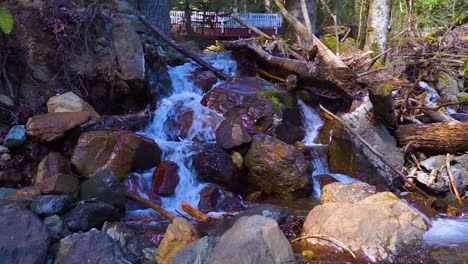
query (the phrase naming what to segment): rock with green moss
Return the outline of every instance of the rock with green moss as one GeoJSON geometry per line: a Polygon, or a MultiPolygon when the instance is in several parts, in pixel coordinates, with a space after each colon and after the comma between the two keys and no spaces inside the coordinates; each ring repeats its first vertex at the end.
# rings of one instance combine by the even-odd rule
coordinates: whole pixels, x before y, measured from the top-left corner
{"type": "MultiPolygon", "coordinates": [[[[381,262],[390,263],[395,262],[396,258],[418,250],[422,245],[422,237],[426,230],[427,226],[421,215],[393,194],[389,192],[381,192],[354,203],[344,202],[333,202],[318,206],[310,211],[302,229],[301,236],[320,236],[331,237],[339,241],[357,255],[363,262],[381,262]]],[[[304,240],[306,247],[315,246],[336,247],[336,245],[325,239],[308,238],[304,240]]]]}
{"type": "Polygon", "coordinates": [[[335,182],[326,185],[322,188],[320,200],[322,205],[323,204],[334,202],[345,202],[352,203],[357,202],[366,198],[376,193],[376,187],[363,182],[356,182],[347,184],[339,182],[335,182]]]}
{"type": "Polygon", "coordinates": [[[285,143],[273,137],[266,135],[260,134],[253,137],[253,141],[249,150],[243,161],[248,171],[248,179],[249,187],[256,190],[260,190],[268,195],[283,197],[290,197],[294,196],[298,197],[310,195],[312,190],[311,172],[310,164],[305,159],[301,152],[291,145],[285,143]]]}

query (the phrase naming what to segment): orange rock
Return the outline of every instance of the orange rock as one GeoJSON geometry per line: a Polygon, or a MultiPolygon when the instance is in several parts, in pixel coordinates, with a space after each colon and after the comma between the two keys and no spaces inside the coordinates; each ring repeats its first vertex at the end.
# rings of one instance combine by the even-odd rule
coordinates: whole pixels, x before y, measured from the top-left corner
{"type": "Polygon", "coordinates": [[[30,118],[27,123],[27,134],[30,136],[36,137],[36,139],[42,142],[50,142],[62,138],[67,131],[80,125],[90,120],[90,112],[55,112],[41,115],[37,115],[30,118]]]}

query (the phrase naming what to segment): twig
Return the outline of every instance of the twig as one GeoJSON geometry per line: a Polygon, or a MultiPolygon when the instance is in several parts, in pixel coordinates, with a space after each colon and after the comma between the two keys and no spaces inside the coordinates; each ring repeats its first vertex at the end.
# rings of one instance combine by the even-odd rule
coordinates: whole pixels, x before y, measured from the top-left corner
{"type": "Polygon", "coordinates": [[[364,139],[358,134],[340,118],[322,106],[320,105],[321,110],[325,112],[331,116],[340,123],[363,144],[377,157],[394,172],[401,177],[403,181],[411,186],[427,198],[429,198],[429,195],[427,194],[413,183],[410,181],[408,179],[404,174],[395,168],[389,163],[386,160],[383,155],[376,150],[364,139]]]}
{"type": "Polygon", "coordinates": [[[463,101],[461,102],[450,102],[444,103],[434,107],[409,107],[406,109],[417,109],[428,110],[437,111],[441,108],[448,106],[459,105],[463,105],[468,104],[468,101],[463,101]]]}
{"type": "Polygon", "coordinates": [[[387,67],[383,67],[381,68],[380,68],[372,70],[359,74],[358,73],[358,78],[362,77],[366,75],[374,73],[379,71],[386,70],[389,68],[387,67]]]}
{"type": "Polygon", "coordinates": [[[285,81],[285,79],[271,74],[266,71],[262,70],[263,69],[258,69],[258,72],[270,78],[284,83],[285,81]]]}
{"type": "Polygon", "coordinates": [[[348,29],[344,36],[342,37],[341,42],[344,42],[348,36],[351,31],[351,28],[348,28],[348,29]]]}
{"type": "Polygon", "coordinates": [[[343,249],[349,253],[355,259],[356,259],[356,255],[345,245],[341,242],[334,238],[321,235],[307,235],[309,236],[304,236],[296,238],[292,240],[291,239],[291,243],[297,242],[297,241],[306,239],[311,238],[321,239],[329,241],[343,249]]]}
{"type": "Polygon", "coordinates": [[[418,77],[410,88],[411,89],[408,89],[406,94],[405,97],[404,105],[406,109],[408,109],[409,103],[409,99],[411,94],[422,79],[426,73],[426,70],[423,70],[419,75],[418,77]]]}
{"type": "Polygon", "coordinates": [[[175,218],[172,214],[167,211],[160,206],[146,199],[142,198],[138,196],[127,193],[125,193],[125,196],[130,199],[136,201],[145,205],[155,210],[163,216],[170,220],[172,222],[175,218]]]}
{"type": "Polygon", "coordinates": [[[183,201],[182,200],[181,206],[182,210],[189,214],[191,216],[199,220],[204,221],[209,220],[210,217],[202,212],[194,208],[187,203],[183,201]]]}
{"type": "Polygon", "coordinates": [[[370,70],[375,63],[376,63],[378,59],[387,53],[392,50],[392,48],[388,48],[388,49],[382,52],[376,56],[369,62],[368,61],[369,66],[368,66],[367,70],[370,70]]]}
{"type": "Polygon", "coordinates": [[[336,45],[336,55],[339,56],[340,52],[339,45],[340,41],[338,31],[338,27],[337,16],[333,13],[331,11],[329,7],[325,1],[324,0],[320,0],[320,1],[332,18],[334,22],[335,31],[336,45]]]}
{"type": "Polygon", "coordinates": [[[449,153],[447,153],[446,160],[446,169],[449,176],[449,178],[452,190],[454,193],[456,197],[457,201],[460,205],[463,205],[463,203],[460,197],[456,183],[453,175],[451,170],[450,163],[451,158],[449,153]]]}

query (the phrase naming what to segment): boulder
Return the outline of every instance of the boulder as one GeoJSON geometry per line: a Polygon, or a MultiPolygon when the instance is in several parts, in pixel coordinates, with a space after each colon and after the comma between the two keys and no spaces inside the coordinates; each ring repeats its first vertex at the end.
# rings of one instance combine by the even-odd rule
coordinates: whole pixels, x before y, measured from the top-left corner
{"type": "Polygon", "coordinates": [[[16,125],[11,128],[8,133],[5,137],[3,143],[4,146],[8,148],[15,148],[21,146],[26,140],[26,129],[24,125],[16,125]]]}
{"type": "Polygon", "coordinates": [[[152,176],[152,188],[154,192],[162,196],[169,196],[173,195],[178,184],[180,179],[178,173],[178,166],[175,162],[169,161],[162,161],[156,168],[152,176]]]}
{"type": "Polygon", "coordinates": [[[168,227],[159,247],[158,251],[157,264],[168,264],[176,253],[178,251],[184,247],[188,244],[198,239],[199,238],[196,230],[193,225],[189,223],[186,219],[182,218],[175,218],[172,222],[168,227]]]}
{"type": "Polygon", "coordinates": [[[44,223],[47,227],[47,229],[49,233],[52,238],[58,237],[64,230],[64,224],[60,217],[57,215],[51,215],[53,216],[45,217],[44,219],[44,223]]]}
{"type": "Polygon", "coordinates": [[[59,215],[64,213],[72,207],[73,200],[70,196],[64,195],[40,195],[42,196],[35,197],[31,205],[31,209],[37,214],[41,216],[59,215]]]}
{"type": "Polygon", "coordinates": [[[212,264],[263,263],[295,263],[295,257],[289,242],[284,235],[277,224],[273,219],[261,216],[252,216],[248,217],[242,217],[236,222],[232,228],[222,235],[212,252],[211,256],[208,259],[208,263],[212,264]]]}
{"type": "Polygon", "coordinates": [[[207,70],[205,70],[202,68],[198,68],[191,72],[189,79],[193,81],[195,85],[199,88],[205,93],[209,91],[218,80],[216,75],[212,72],[207,70]]]}
{"type": "Polygon", "coordinates": [[[89,112],[56,112],[54,113],[49,113],[40,115],[36,115],[30,118],[29,119],[26,126],[28,135],[35,137],[38,141],[43,142],[50,142],[62,138],[66,132],[90,120],[91,116],[89,112]]]}
{"type": "Polygon", "coordinates": [[[4,105],[5,106],[10,107],[14,106],[14,101],[9,97],[5,95],[1,94],[0,95],[0,104],[4,105]]]}
{"type": "Polygon", "coordinates": [[[119,65],[120,75],[124,80],[139,80],[144,81],[145,77],[145,60],[142,42],[139,35],[136,31],[130,19],[118,19],[112,26],[112,38],[117,57],[117,61],[119,65]]]}
{"type": "Polygon", "coordinates": [[[210,132],[215,130],[219,126],[223,119],[218,113],[206,107],[201,106],[195,98],[192,98],[176,102],[167,115],[167,118],[163,125],[163,129],[169,140],[177,141],[175,140],[185,139],[193,141],[204,142],[214,140],[213,136],[210,132]]]}
{"type": "Polygon", "coordinates": [[[312,190],[312,182],[311,178],[312,173],[309,162],[306,161],[302,154],[296,148],[268,135],[259,134],[255,136],[248,152],[244,159],[244,163],[248,171],[248,180],[249,186],[256,190],[260,190],[267,194],[283,197],[300,196],[307,196],[311,194],[312,190]]]}
{"type": "Polygon", "coordinates": [[[190,264],[197,263],[202,264],[207,263],[208,258],[210,255],[218,240],[218,238],[213,236],[206,236],[194,242],[189,244],[177,252],[169,263],[174,264],[190,264]]]}
{"type": "Polygon", "coordinates": [[[79,231],[87,231],[93,228],[101,228],[106,221],[118,221],[120,218],[118,212],[110,205],[99,201],[97,202],[81,202],[74,208],[63,216],[62,219],[70,230],[79,231]]]}
{"type": "Polygon", "coordinates": [[[79,97],[73,92],[68,92],[63,94],[54,96],[50,98],[47,102],[48,113],[59,112],[83,112],[85,111],[91,114],[92,119],[96,120],[100,117],[98,113],[94,110],[95,109],[79,97]]]}
{"type": "MultiPolygon", "coordinates": [[[[355,253],[360,258],[367,262],[394,262],[397,256],[416,251],[422,242],[422,237],[427,227],[421,215],[390,192],[381,192],[354,203],[344,202],[330,202],[316,207],[310,211],[302,228],[301,236],[319,235],[333,238],[339,241],[355,253]]],[[[314,246],[337,247],[332,243],[322,239],[309,238],[304,240],[308,246],[314,246]]]]}
{"type": "Polygon", "coordinates": [[[339,182],[338,180],[337,180],[333,177],[327,174],[321,174],[323,175],[314,176],[314,178],[319,184],[321,189],[325,186],[332,183],[339,182]]]}
{"type": "Polygon", "coordinates": [[[335,182],[326,185],[322,188],[320,200],[321,204],[336,202],[347,203],[345,202],[352,203],[360,201],[376,193],[376,189],[375,187],[362,182],[356,182],[347,184],[339,182],[335,182]]]}
{"type": "Polygon", "coordinates": [[[67,174],[63,174],[59,173],[45,179],[35,185],[39,189],[41,193],[46,194],[71,194],[78,191],[79,185],[79,180],[75,177],[71,175],[67,174]]]}
{"type": "Polygon", "coordinates": [[[45,263],[49,241],[49,237],[47,229],[44,223],[33,213],[23,205],[18,203],[2,203],[0,206],[0,254],[2,263],[22,263],[41,264],[45,263]]]}
{"type": "Polygon", "coordinates": [[[151,242],[139,236],[136,232],[125,225],[119,222],[106,222],[102,228],[102,231],[112,238],[113,240],[119,244],[123,252],[129,259],[133,263],[139,263],[138,261],[144,258],[144,249],[156,246],[151,242]]]}
{"type": "Polygon", "coordinates": [[[71,160],[73,164],[82,175],[89,178],[94,176],[98,172],[102,170],[107,169],[111,171],[121,180],[125,179],[131,170],[144,171],[156,166],[160,161],[161,151],[156,143],[151,139],[125,131],[92,131],[81,135],[74,149],[71,160]]]}
{"type": "MultiPolygon", "coordinates": [[[[450,180],[446,168],[444,168],[438,173],[438,177],[433,177],[432,173],[428,173],[421,171],[416,172],[416,180],[420,183],[425,185],[429,188],[436,191],[441,192],[446,192],[450,190],[450,180]]],[[[451,171],[456,183],[458,189],[461,194],[468,188],[468,170],[461,164],[450,165],[451,171]]]]}
{"type": "Polygon", "coordinates": [[[36,175],[35,179],[35,183],[39,183],[43,180],[56,175],[57,174],[65,174],[69,173],[69,166],[68,162],[60,153],[56,152],[51,152],[42,159],[38,166],[36,175]]]}
{"type": "Polygon", "coordinates": [[[84,263],[95,264],[126,264],[131,263],[122,251],[119,245],[103,232],[94,229],[85,233],[76,233],[68,236],[60,240],[60,246],[55,259],[54,264],[80,264],[84,263]]]}
{"type": "Polygon", "coordinates": [[[199,199],[198,208],[201,212],[206,213],[213,212],[217,211],[217,205],[218,201],[221,196],[222,192],[217,186],[210,184],[202,189],[199,194],[200,198],[199,199]]]}
{"type": "Polygon", "coordinates": [[[102,202],[110,204],[117,208],[125,208],[126,201],[125,194],[124,194],[118,178],[111,171],[106,169],[97,173],[97,175],[85,181],[81,184],[80,193],[80,200],[86,200],[95,199],[102,202]]]}
{"type": "Polygon", "coordinates": [[[239,183],[237,170],[233,162],[231,157],[223,148],[216,144],[209,143],[204,145],[202,151],[192,156],[193,166],[197,174],[198,179],[203,182],[208,182],[217,183],[231,190],[238,188],[239,183]]]}
{"type": "Polygon", "coordinates": [[[219,126],[216,131],[216,143],[222,147],[227,150],[238,147],[244,144],[251,142],[252,138],[242,123],[242,119],[233,117],[228,117],[219,126]]]}
{"type": "Polygon", "coordinates": [[[285,222],[286,219],[289,214],[289,210],[288,207],[282,207],[270,204],[259,204],[239,214],[238,217],[248,216],[252,216],[257,215],[270,218],[272,219],[279,225],[285,222]]]}

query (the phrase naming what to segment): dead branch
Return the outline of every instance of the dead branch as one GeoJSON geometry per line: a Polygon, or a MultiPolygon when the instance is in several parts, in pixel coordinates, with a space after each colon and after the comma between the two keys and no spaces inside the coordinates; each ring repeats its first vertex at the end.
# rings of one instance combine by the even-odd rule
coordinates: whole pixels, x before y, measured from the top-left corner
{"type": "Polygon", "coordinates": [[[447,153],[446,158],[446,169],[449,176],[450,184],[451,184],[451,188],[455,195],[458,203],[461,205],[463,205],[463,203],[460,197],[456,183],[453,175],[451,170],[450,163],[451,160],[450,155],[451,154],[447,153]]]}
{"type": "Polygon", "coordinates": [[[385,159],[383,155],[376,150],[363,138],[358,134],[348,125],[340,118],[322,106],[320,105],[321,110],[323,111],[332,117],[345,127],[344,128],[352,134],[364,145],[377,157],[394,172],[398,175],[400,176],[403,181],[411,186],[427,198],[430,196],[427,194],[413,183],[414,182],[409,181],[407,177],[401,172],[395,168],[385,159]]]}
{"type": "Polygon", "coordinates": [[[141,15],[137,13],[134,14],[141,20],[143,24],[153,32],[158,38],[166,43],[170,46],[193,60],[201,66],[206,69],[216,74],[219,78],[223,80],[227,80],[228,76],[224,74],[221,70],[215,68],[196,55],[192,52],[182,47],[166,36],[156,27],[152,25],[151,24],[148,20],[141,15]]]}
{"type": "Polygon", "coordinates": [[[175,218],[172,214],[167,211],[160,206],[146,199],[142,198],[138,196],[127,193],[125,193],[125,196],[130,199],[136,201],[145,205],[153,209],[172,222],[175,218]]]}
{"type": "Polygon", "coordinates": [[[209,216],[198,210],[194,208],[187,203],[183,201],[181,204],[181,207],[183,211],[184,211],[191,216],[199,220],[204,221],[209,220],[209,216]]]}
{"type": "Polygon", "coordinates": [[[343,243],[336,239],[335,238],[321,235],[307,235],[309,236],[304,236],[293,239],[291,242],[292,243],[302,240],[311,238],[327,240],[327,241],[331,242],[339,247],[343,249],[351,255],[352,255],[353,258],[356,258],[356,255],[346,246],[343,243]]]}

